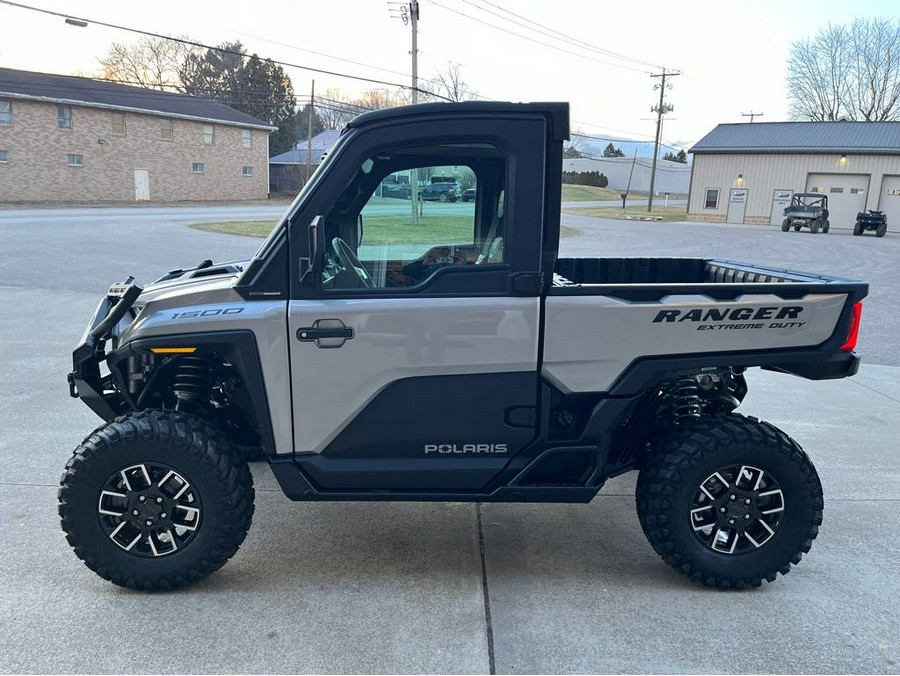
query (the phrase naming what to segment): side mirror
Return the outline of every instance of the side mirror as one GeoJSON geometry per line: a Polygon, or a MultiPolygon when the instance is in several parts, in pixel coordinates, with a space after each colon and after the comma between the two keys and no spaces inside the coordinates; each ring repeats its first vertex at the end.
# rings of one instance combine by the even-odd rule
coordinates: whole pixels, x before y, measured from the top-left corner
{"type": "Polygon", "coordinates": [[[300,283],[304,283],[314,281],[314,275],[321,273],[324,268],[324,250],[320,248],[319,237],[323,218],[319,215],[314,218],[309,225],[307,230],[308,242],[308,256],[299,258],[300,283]]]}

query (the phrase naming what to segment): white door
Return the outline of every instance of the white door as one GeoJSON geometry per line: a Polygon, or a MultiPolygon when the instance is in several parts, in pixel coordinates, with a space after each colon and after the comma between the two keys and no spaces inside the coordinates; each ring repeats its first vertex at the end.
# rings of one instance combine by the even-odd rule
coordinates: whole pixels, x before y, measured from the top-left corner
{"type": "Polygon", "coordinates": [[[739,188],[741,189],[731,189],[726,220],[729,223],[744,223],[744,218],[748,193],[747,189],[739,188]]]}
{"type": "Polygon", "coordinates": [[[135,201],[145,201],[150,199],[150,190],[149,171],[136,169],[134,172],[135,194],[135,201]]]}
{"type": "Polygon", "coordinates": [[[806,191],[826,194],[828,198],[829,220],[831,228],[839,228],[850,229],[854,226],[857,213],[865,209],[870,176],[866,175],[842,174],[810,174],[807,181],[806,191]]]}
{"type": "Polygon", "coordinates": [[[882,183],[882,191],[880,196],[878,209],[885,212],[889,229],[896,231],[900,230],[900,176],[884,176],[882,183]]]}
{"type": "Polygon", "coordinates": [[[784,209],[790,205],[793,194],[793,190],[774,190],[773,195],[772,207],[769,225],[781,225],[784,219],[784,209]]]}

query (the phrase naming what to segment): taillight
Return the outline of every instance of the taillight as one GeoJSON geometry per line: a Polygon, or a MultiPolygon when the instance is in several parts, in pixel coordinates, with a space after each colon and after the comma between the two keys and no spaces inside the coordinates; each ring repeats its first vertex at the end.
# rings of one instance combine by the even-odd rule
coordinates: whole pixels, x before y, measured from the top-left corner
{"type": "Polygon", "coordinates": [[[852,309],[850,323],[846,340],[844,344],[840,347],[840,351],[845,352],[849,352],[855,349],[857,343],[862,311],[862,301],[855,303],[852,309]]]}

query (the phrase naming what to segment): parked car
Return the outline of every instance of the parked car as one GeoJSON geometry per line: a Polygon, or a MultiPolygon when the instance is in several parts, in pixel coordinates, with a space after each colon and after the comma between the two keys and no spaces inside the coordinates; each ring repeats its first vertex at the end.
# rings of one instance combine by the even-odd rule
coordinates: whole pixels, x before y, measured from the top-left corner
{"type": "Polygon", "coordinates": [[[477,194],[477,188],[471,188],[466,190],[462,194],[462,201],[465,202],[475,201],[477,194]]]}
{"type": "Polygon", "coordinates": [[[460,189],[458,185],[454,183],[434,183],[424,187],[419,194],[419,198],[424,201],[456,202],[460,195],[460,189]]]}
{"type": "Polygon", "coordinates": [[[787,232],[792,228],[798,232],[802,227],[807,226],[812,234],[819,232],[828,233],[830,227],[827,195],[819,193],[795,193],[792,198],[791,204],[784,209],[784,219],[782,225],[782,231],[787,232]]]}
{"type": "Polygon", "coordinates": [[[384,183],[382,186],[382,197],[401,199],[411,199],[411,189],[408,184],[394,183],[384,183]]]}
{"type": "Polygon", "coordinates": [[[881,211],[868,210],[863,212],[858,212],[853,230],[853,236],[860,236],[865,232],[871,230],[875,232],[876,237],[882,237],[886,234],[887,228],[887,218],[885,213],[881,211]]]}

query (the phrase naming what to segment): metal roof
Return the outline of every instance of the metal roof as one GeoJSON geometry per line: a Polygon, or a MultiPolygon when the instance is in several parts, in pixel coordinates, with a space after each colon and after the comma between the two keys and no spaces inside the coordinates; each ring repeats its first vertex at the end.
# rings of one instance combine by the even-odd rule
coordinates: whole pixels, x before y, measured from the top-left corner
{"type": "Polygon", "coordinates": [[[0,68],[0,98],[24,99],[137,112],[148,114],[215,122],[239,126],[273,130],[278,129],[263,121],[210,99],[154,90],[80,77],[59,75],[0,68]]]}
{"type": "Polygon", "coordinates": [[[806,154],[829,153],[852,154],[900,154],[900,122],[871,122],[839,121],[835,122],[768,122],[720,124],[694,145],[689,152],[694,153],[802,153],[806,154]]]}
{"type": "MultiPolygon", "coordinates": [[[[318,164],[323,154],[334,146],[342,133],[338,130],[325,130],[312,138],[312,164],[318,164]]],[[[295,148],[284,153],[274,156],[269,159],[269,164],[306,164],[308,142],[304,140],[298,142],[295,148]]]]}

